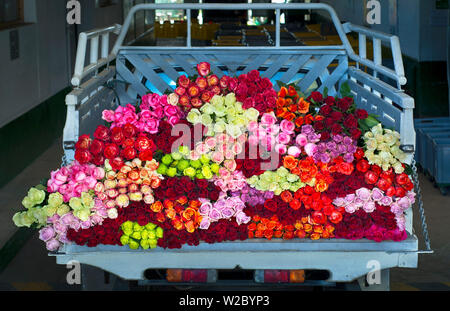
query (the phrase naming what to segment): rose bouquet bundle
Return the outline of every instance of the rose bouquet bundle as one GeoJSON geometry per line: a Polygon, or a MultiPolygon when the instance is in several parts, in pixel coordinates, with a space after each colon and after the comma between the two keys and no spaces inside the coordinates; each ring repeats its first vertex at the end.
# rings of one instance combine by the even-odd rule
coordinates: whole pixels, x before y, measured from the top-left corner
{"type": "Polygon", "coordinates": [[[107,125],[99,125],[92,135],[82,134],[75,146],[75,160],[70,164],[52,172],[48,180],[31,189],[22,203],[26,210],[14,214],[15,225],[40,228],[40,236],[49,250],[57,250],[62,244],[71,243],[92,247],[100,244],[121,245],[134,249],[177,248],[187,245],[251,239],[328,239],[332,238],[384,240],[400,241],[406,238],[405,212],[414,204],[415,198],[405,155],[400,149],[400,134],[383,126],[363,109],[358,109],[351,96],[332,97],[314,91],[306,97],[292,85],[283,86],[276,92],[270,80],[253,70],[235,77],[219,77],[211,72],[211,66],[204,61],[197,66],[198,75],[191,77],[181,75],[173,92],[164,95],[146,94],[137,106],[129,104],[102,113],[107,125]]]}

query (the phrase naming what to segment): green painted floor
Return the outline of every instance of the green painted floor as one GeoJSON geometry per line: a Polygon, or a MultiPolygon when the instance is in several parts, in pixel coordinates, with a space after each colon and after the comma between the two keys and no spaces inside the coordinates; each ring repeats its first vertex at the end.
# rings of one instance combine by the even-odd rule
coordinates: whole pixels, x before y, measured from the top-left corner
{"type": "MultiPolygon", "coordinates": [[[[48,176],[50,171],[59,167],[62,155],[61,140],[57,139],[52,146],[32,163],[21,173],[0,189],[0,245],[4,248],[0,249],[0,290],[80,290],[80,286],[74,286],[66,284],[66,276],[68,271],[65,266],[57,265],[54,257],[48,257],[44,244],[39,240],[36,232],[26,233],[27,232],[18,233],[11,220],[12,215],[19,210],[20,203],[28,188],[48,176]],[[14,247],[4,245],[14,234],[16,238],[14,245],[20,244],[24,245],[15,256],[14,247]],[[29,234],[32,238],[26,239],[29,234]],[[11,259],[8,264],[7,259],[11,259]]],[[[450,291],[450,221],[450,196],[445,197],[422,175],[421,182],[432,247],[436,252],[432,254],[423,254],[419,256],[419,269],[403,269],[397,268],[391,270],[391,290],[404,290],[408,291],[427,290],[450,291]]],[[[417,225],[415,231],[420,231],[417,225]]]]}

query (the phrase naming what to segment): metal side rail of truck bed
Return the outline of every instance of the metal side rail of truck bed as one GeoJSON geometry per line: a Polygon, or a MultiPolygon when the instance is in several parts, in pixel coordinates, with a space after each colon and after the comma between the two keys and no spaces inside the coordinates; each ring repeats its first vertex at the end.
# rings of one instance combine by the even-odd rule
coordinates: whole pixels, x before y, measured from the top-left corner
{"type": "MultiPolygon", "coordinates": [[[[162,94],[167,90],[173,90],[178,77],[183,74],[194,75],[196,63],[204,61],[210,62],[212,71],[219,76],[246,73],[253,69],[259,70],[262,76],[270,79],[275,86],[277,80],[287,83],[295,83],[304,91],[311,90],[324,91],[327,87],[329,96],[337,95],[342,83],[347,82],[358,106],[377,115],[384,125],[400,132],[402,148],[409,153],[408,162],[414,166],[415,135],[413,119],[414,100],[400,89],[406,82],[398,37],[377,32],[347,23],[341,24],[334,10],[327,4],[236,4],[232,6],[225,4],[142,4],[132,8],[122,27],[116,26],[85,33],[78,49],[75,75],[72,81],[74,89],[67,97],[67,118],[64,130],[64,165],[73,160],[75,143],[81,133],[92,133],[97,124],[102,124],[100,111],[129,103],[135,103],[138,98],[150,91],[162,94]],[[229,10],[272,9],[276,11],[276,38],[274,47],[195,47],[191,45],[191,10],[229,10]],[[123,44],[133,16],[137,11],[157,9],[184,9],[187,16],[187,41],[185,47],[137,46],[127,46],[123,44]],[[329,46],[280,46],[280,11],[295,9],[327,11],[341,39],[343,45],[329,46]],[[101,60],[91,49],[89,65],[85,66],[86,40],[94,40],[89,46],[98,46],[99,36],[108,41],[108,34],[121,30],[111,53],[103,47],[101,60]],[[392,49],[393,68],[383,67],[381,49],[382,43],[392,49]],[[359,35],[360,47],[358,56],[353,50],[346,35],[354,31],[359,35]],[[366,59],[366,39],[373,40],[374,60],[366,59]],[[357,66],[349,66],[349,61],[354,62],[357,66]],[[115,66],[109,65],[115,59],[115,66]]],[[[185,246],[179,250],[157,249],[149,251],[131,250],[127,247],[100,246],[92,248],[66,244],[59,252],[53,253],[60,265],[72,260],[98,267],[128,280],[143,280],[146,268],[173,268],[232,269],[236,267],[248,269],[321,269],[330,271],[330,281],[350,281],[369,273],[368,263],[374,260],[380,263],[380,270],[395,267],[417,268],[418,253],[431,251],[416,170],[414,178],[418,200],[417,208],[422,222],[421,226],[426,246],[426,251],[419,251],[418,239],[414,233],[411,208],[407,213],[406,229],[408,233],[407,240],[400,242],[387,241],[379,243],[366,240],[327,240],[313,241],[297,239],[286,241],[275,239],[271,241],[254,239],[242,242],[228,242],[209,245],[204,243],[194,247],[185,246]]]]}

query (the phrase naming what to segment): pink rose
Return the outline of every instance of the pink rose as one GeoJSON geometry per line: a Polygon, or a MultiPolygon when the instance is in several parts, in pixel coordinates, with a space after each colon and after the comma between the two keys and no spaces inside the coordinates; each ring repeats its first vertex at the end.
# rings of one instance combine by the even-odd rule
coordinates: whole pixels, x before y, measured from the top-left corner
{"type": "Polygon", "coordinates": [[[45,242],[49,241],[51,239],[55,236],[55,230],[50,226],[49,226],[42,228],[39,232],[39,239],[45,242]]]}
{"type": "Polygon", "coordinates": [[[145,122],[151,119],[153,119],[153,116],[151,112],[149,111],[151,110],[142,110],[139,114],[140,121],[145,122]]]}
{"type": "Polygon", "coordinates": [[[115,113],[111,110],[104,110],[102,113],[102,119],[105,120],[105,121],[110,123],[115,121],[114,114],[115,113]]]}
{"type": "Polygon", "coordinates": [[[257,131],[259,124],[258,126],[258,122],[254,121],[250,121],[247,126],[247,128],[250,132],[254,132],[257,131]]]}
{"type": "Polygon", "coordinates": [[[52,251],[56,251],[60,247],[60,243],[59,241],[55,239],[52,239],[46,242],[46,246],[47,250],[52,251]]]}
{"type": "Polygon", "coordinates": [[[211,149],[215,147],[217,145],[217,141],[214,137],[210,137],[205,140],[205,144],[211,149]]]}
{"type": "Polygon", "coordinates": [[[235,212],[232,208],[228,207],[225,207],[225,208],[221,210],[223,211],[221,213],[223,218],[227,219],[231,218],[234,214],[235,212]]]}
{"type": "Polygon", "coordinates": [[[401,215],[403,213],[403,209],[396,203],[395,202],[391,204],[390,208],[392,213],[396,215],[401,215]]]}
{"type": "Polygon", "coordinates": [[[230,171],[235,171],[237,166],[236,161],[233,159],[228,159],[230,160],[225,160],[224,162],[224,166],[230,171]]]}
{"type": "Polygon", "coordinates": [[[81,172],[77,172],[74,177],[74,180],[79,183],[83,181],[86,177],[86,174],[85,173],[80,171],[81,172]]]}
{"type": "Polygon", "coordinates": [[[366,201],[368,202],[365,202],[362,208],[363,208],[365,212],[369,213],[373,212],[376,208],[376,207],[375,203],[371,201],[366,201]]]}
{"type": "Polygon", "coordinates": [[[380,205],[388,206],[392,204],[393,201],[391,197],[387,196],[384,196],[379,202],[380,205]]]}
{"type": "Polygon", "coordinates": [[[160,121],[153,119],[151,119],[146,122],[145,129],[148,133],[152,134],[156,134],[158,132],[159,122],[160,121]]]}
{"type": "Polygon", "coordinates": [[[377,188],[373,188],[372,191],[372,198],[373,200],[378,202],[379,201],[384,197],[384,193],[379,189],[377,188]]]}
{"type": "Polygon", "coordinates": [[[345,208],[346,212],[350,213],[354,213],[357,209],[358,211],[358,209],[355,204],[351,203],[345,206],[345,208]]]}
{"type": "Polygon", "coordinates": [[[356,194],[361,200],[366,201],[371,197],[371,191],[368,189],[364,187],[359,189],[355,192],[356,194]]]}
{"type": "Polygon", "coordinates": [[[259,142],[259,138],[255,135],[251,135],[250,137],[249,135],[248,141],[250,145],[254,145],[254,146],[258,144],[259,142]]]}
{"type": "Polygon", "coordinates": [[[292,156],[297,157],[299,157],[301,153],[300,147],[299,149],[297,146],[292,146],[288,148],[287,153],[292,156]]]}
{"type": "Polygon", "coordinates": [[[344,198],[339,198],[339,197],[333,200],[333,204],[338,207],[342,207],[346,205],[347,204],[344,198]]]}
{"type": "Polygon", "coordinates": [[[308,142],[307,136],[304,134],[301,134],[297,135],[296,139],[296,143],[300,146],[302,147],[305,146],[308,142]]]}
{"type": "Polygon", "coordinates": [[[166,116],[174,116],[178,114],[179,112],[178,108],[176,107],[178,106],[168,105],[164,107],[164,112],[166,116]]]}
{"type": "Polygon", "coordinates": [[[239,225],[248,223],[248,222],[252,219],[243,212],[239,212],[235,214],[236,220],[236,221],[238,224],[239,225]]]}
{"type": "Polygon", "coordinates": [[[277,120],[273,113],[264,113],[261,118],[261,122],[263,126],[269,127],[273,125],[277,122],[277,120]]]}
{"type": "Polygon", "coordinates": [[[284,120],[281,121],[280,126],[281,131],[288,134],[292,134],[294,133],[295,125],[293,122],[289,121],[284,119],[284,120]]]}
{"type": "Polygon", "coordinates": [[[211,160],[216,163],[219,164],[223,162],[224,160],[224,156],[222,152],[218,151],[217,151],[213,153],[212,152],[211,160]]]}
{"type": "Polygon", "coordinates": [[[221,214],[218,210],[213,208],[209,213],[209,218],[214,221],[216,221],[220,219],[221,218],[221,214]]]}
{"type": "Polygon", "coordinates": [[[281,144],[286,145],[290,142],[290,135],[286,133],[282,132],[277,136],[277,142],[281,144]]]}
{"type": "Polygon", "coordinates": [[[275,150],[278,154],[282,155],[286,153],[287,152],[287,148],[286,145],[282,144],[276,144],[275,146],[275,150]]]}
{"type": "Polygon", "coordinates": [[[358,208],[362,207],[364,205],[365,201],[358,197],[356,197],[353,203],[358,208]]]}
{"type": "Polygon", "coordinates": [[[203,217],[201,222],[200,223],[199,228],[203,230],[205,230],[209,228],[211,223],[210,219],[206,217],[203,217]]]}
{"type": "Polygon", "coordinates": [[[397,202],[397,203],[403,210],[407,210],[411,205],[409,199],[406,197],[404,197],[400,199],[397,202]]]}
{"type": "Polygon", "coordinates": [[[355,194],[349,194],[345,196],[344,200],[345,200],[347,204],[353,203],[356,197],[355,194]]]}
{"type": "Polygon", "coordinates": [[[196,152],[201,155],[208,153],[210,151],[209,147],[205,144],[201,142],[200,143],[199,142],[195,148],[196,152]]]}
{"type": "Polygon", "coordinates": [[[313,156],[317,151],[317,147],[316,145],[312,143],[307,143],[309,144],[306,144],[304,148],[305,148],[305,151],[308,156],[313,156]]]}

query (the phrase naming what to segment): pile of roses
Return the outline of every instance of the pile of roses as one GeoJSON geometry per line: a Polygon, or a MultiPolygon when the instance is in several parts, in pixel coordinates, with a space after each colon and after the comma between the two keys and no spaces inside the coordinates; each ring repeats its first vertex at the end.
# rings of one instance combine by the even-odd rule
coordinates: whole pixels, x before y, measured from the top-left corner
{"type": "Polygon", "coordinates": [[[18,226],[39,228],[39,238],[44,241],[48,250],[55,251],[65,244],[74,243],[91,247],[103,244],[124,246],[132,249],[179,248],[186,244],[193,245],[250,239],[324,239],[339,238],[401,241],[407,237],[405,214],[415,202],[414,186],[410,177],[405,155],[400,149],[400,133],[387,129],[365,110],[357,108],[350,94],[334,97],[315,92],[305,96],[292,85],[284,85],[277,93],[271,81],[256,70],[235,77],[219,76],[211,72],[211,64],[204,62],[197,65],[198,74],[192,77],[180,75],[173,90],[163,94],[145,94],[136,106],[129,104],[101,113],[106,125],[99,125],[91,135],[84,133],[76,141],[74,161],[52,172],[49,179],[30,189],[22,204],[25,209],[15,214],[12,221],[18,226]]]}

